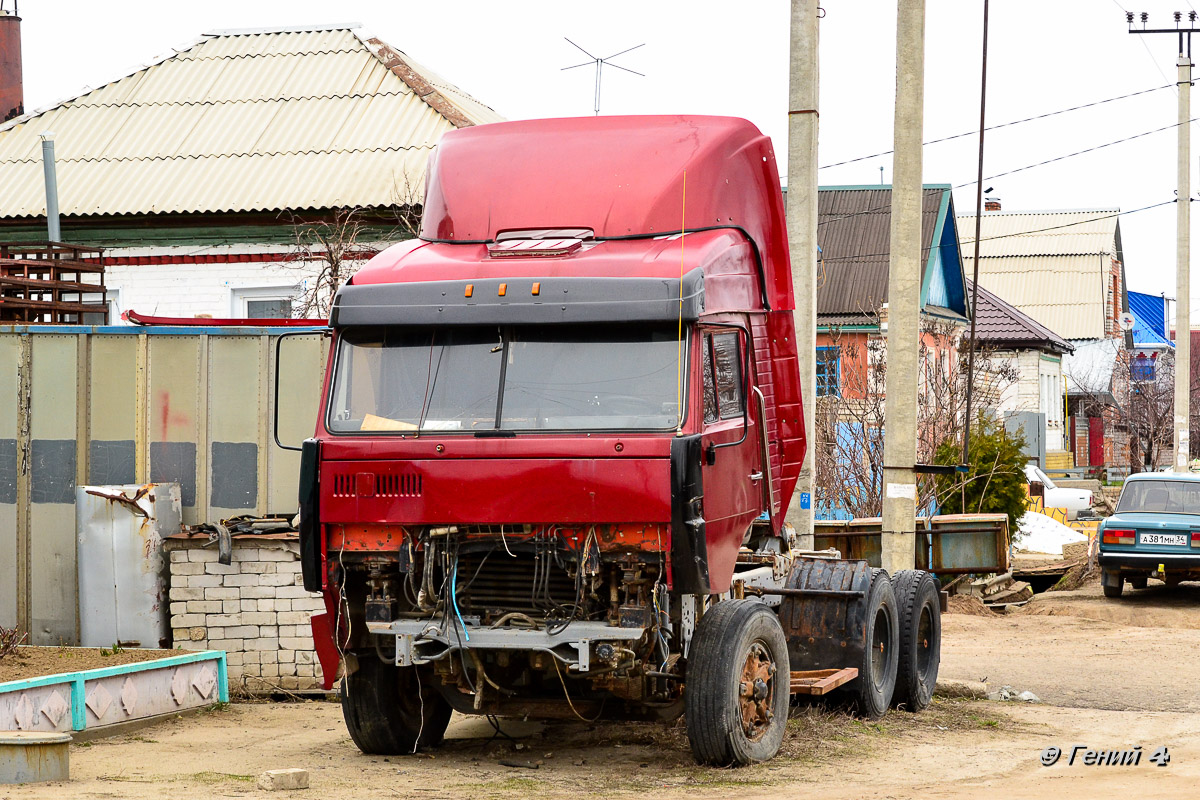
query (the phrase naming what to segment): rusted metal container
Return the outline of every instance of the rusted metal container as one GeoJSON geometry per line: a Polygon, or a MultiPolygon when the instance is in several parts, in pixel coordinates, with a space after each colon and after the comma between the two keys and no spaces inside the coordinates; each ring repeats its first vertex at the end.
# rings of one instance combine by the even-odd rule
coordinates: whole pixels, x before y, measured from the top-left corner
{"type": "Polygon", "coordinates": [[[51,781],[65,781],[69,779],[69,746],[72,740],[71,735],[65,733],[26,731],[0,731],[0,784],[18,784],[51,781]]]}

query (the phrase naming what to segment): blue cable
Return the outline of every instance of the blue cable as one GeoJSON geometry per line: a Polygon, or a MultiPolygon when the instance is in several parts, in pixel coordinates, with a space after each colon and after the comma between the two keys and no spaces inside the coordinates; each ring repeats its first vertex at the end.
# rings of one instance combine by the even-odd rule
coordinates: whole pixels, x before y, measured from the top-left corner
{"type": "Polygon", "coordinates": [[[456,582],[458,566],[458,562],[456,558],[453,573],[452,571],[451,599],[455,614],[463,630],[464,635],[466,642],[470,641],[469,633],[458,608],[456,594],[456,582]]]}

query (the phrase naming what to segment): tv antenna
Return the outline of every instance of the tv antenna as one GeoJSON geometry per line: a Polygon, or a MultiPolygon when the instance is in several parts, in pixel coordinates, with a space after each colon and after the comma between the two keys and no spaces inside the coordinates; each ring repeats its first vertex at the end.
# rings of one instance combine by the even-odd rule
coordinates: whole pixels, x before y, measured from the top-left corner
{"type": "Polygon", "coordinates": [[[594,113],[599,114],[600,106],[602,73],[603,67],[607,65],[643,77],[644,74],[610,62],[615,58],[637,49],[645,45],[644,43],[635,46],[606,57],[596,57],[568,38],[564,37],[566,41],[589,57],[589,61],[563,68],[560,70],[564,71],[594,64],[595,72],[594,113]]]}

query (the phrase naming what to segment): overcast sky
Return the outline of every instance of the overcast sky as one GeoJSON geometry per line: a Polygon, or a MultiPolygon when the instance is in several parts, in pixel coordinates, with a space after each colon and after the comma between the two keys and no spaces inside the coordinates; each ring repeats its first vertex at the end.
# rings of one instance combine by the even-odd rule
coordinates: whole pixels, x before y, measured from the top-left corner
{"type": "MultiPolygon", "coordinates": [[[[23,26],[26,109],[40,108],[132,72],[139,64],[216,29],[354,22],[433,69],[509,119],[592,114],[594,69],[561,70],[588,59],[564,40],[567,36],[594,55],[605,56],[645,43],[613,62],[646,75],[604,70],[601,114],[698,113],[747,117],[773,138],[782,173],[786,166],[788,3],[784,0],[659,2],[655,0],[583,2],[341,0],[336,2],[250,0],[185,3],[142,0],[19,0],[23,26]]],[[[987,133],[984,177],[1007,211],[1059,209],[1138,209],[1167,201],[1164,206],[1120,217],[1129,289],[1174,296],[1175,250],[1176,132],[1171,129],[1007,176],[991,176],[1177,123],[1174,36],[1130,36],[1123,11],[1150,11],[1152,25],[1172,26],[1171,11],[1190,11],[1200,0],[1176,0],[999,0],[991,4],[987,118],[992,125],[1169,85],[1139,96],[987,133]]],[[[894,0],[825,0],[821,31],[820,164],[825,165],[892,149],[896,13],[894,0]]],[[[927,0],[924,140],[971,131],[978,126],[983,0],[927,0]]],[[[925,147],[924,178],[927,183],[970,184],[976,177],[977,138],[972,136],[925,147]]],[[[821,170],[822,185],[873,184],[891,181],[890,155],[821,170]]],[[[955,190],[957,213],[974,213],[975,185],[955,190]]],[[[1200,127],[1193,123],[1193,197],[1197,197],[1196,164],[1200,156],[1200,127]]],[[[1200,285],[1193,287],[1193,322],[1200,322],[1200,285]]],[[[1200,116],[1200,93],[1196,93],[1193,117],[1200,116]]]]}

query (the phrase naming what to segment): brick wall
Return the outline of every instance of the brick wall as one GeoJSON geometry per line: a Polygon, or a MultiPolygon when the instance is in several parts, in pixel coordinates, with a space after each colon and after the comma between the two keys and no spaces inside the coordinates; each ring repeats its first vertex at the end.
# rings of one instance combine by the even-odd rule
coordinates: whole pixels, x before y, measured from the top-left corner
{"type": "Polygon", "coordinates": [[[296,539],[235,538],[231,565],[219,564],[216,546],[205,546],[207,539],[166,539],[170,570],[170,612],[173,646],[190,650],[217,649],[227,652],[230,686],[250,692],[268,692],[276,688],[288,690],[313,690],[322,688],[322,672],[314,653],[309,618],[325,609],[320,595],[304,591],[300,572],[299,549],[296,539]]]}

